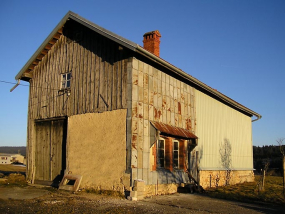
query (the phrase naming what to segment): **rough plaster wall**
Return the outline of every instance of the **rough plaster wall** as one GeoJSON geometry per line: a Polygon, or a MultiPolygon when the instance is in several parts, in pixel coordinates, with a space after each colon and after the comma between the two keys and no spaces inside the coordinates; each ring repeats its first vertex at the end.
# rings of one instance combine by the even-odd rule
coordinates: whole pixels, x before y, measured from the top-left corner
{"type": "Polygon", "coordinates": [[[92,187],[100,189],[123,191],[122,179],[125,183],[125,188],[128,188],[130,182],[128,177],[125,173],[126,167],[126,116],[127,110],[121,110],[109,111],[102,113],[91,113],[72,116],[68,118],[67,161],[67,169],[73,174],[78,174],[83,176],[81,187],[92,187]]]}

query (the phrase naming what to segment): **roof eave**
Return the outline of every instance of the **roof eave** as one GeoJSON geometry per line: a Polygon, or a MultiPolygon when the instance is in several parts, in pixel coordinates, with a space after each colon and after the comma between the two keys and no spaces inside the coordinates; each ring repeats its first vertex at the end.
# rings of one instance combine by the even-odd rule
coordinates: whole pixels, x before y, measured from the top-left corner
{"type": "Polygon", "coordinates": [[[40,46],[23,67],[15,77],[16,80],[20,79],[26,81],[27,81],[31,78],[23,76],[23,75],[27,70],[31,64],[35,61],[37,57],[46,46],[56,33],[63,27],[67,20],[72,19],[105,37],[106,37],[131,50],[135,51],[137,44],[132,42],[101,27],[85,19],[77,14],[76,14],[71,11],[69,11],[61,20],[40,46]]]}
{"type": "MultiPolygon", "coordinates": [[[[58,31],[65,23],[68,19],[70,17],[71,11],[69,11],[62,19],[49,35],[39,47],[36,51],[27,62],[15,77],[16,80],[24,78],[23,77],[23,75],[24,73],[35,60],[37,57],[41,52],[44,48],[58,31]]],[[[27,78],[25,78],[23,80],[27,81],[27,78]]]]}
{"type": "Polygon", "coordinates": [[[153,61],[161,64],[180,76],[184,78],[197,85],[211,94],[217,97],[232,106],[252,116],[256,116],[257,119],[253,120],[254,121],[261,119],[261,115],[249,109],[230,99],[226,96],[219,92],[213,89],[202,82],[193,77],[174,66],[165,61],[153,54],[143,48],[137,44],[132,42],[101,27],[92,22],[91,22],[76,14],[70,11],[61,19],[61,20],[58,24],[44,41],[37,50],[23,67],[16,76],[15,79],[17,80],[21,79],[27,82],[31,77],[24,76],[24,74],[32,63],[36,60],[37,57],[46,46],[53,37],[64,25],[68,19],[72,19],[82,24],[92,30],[102,35],[133,51],[135,51],[142,55],[146,56],[153,61]]]}

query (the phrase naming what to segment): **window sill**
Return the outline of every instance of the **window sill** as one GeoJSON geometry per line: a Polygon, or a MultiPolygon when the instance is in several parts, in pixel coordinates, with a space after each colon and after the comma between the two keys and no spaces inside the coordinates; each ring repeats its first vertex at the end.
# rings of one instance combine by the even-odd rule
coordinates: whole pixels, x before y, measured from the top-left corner
{"type": "Polygon", "coordinates": [[[58,95],[62,95],[67,93],[69,96],[70,94],[71,89],[69,88],[62,88],[64,89],[60,89],[58,92],[58,95]]]}

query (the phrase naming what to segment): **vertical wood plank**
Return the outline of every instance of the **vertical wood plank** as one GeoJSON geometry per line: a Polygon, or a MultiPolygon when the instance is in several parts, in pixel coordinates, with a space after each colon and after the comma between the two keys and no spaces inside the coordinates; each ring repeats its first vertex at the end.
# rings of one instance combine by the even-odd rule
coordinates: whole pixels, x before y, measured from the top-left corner
{"type": "Polygon", "coordinates": [[[90,37],[90,33],[89,35],[87,31],[86,33],[87,47],[86,46],[87,54],[87,69],[86,84],[87,90],[86,95],[87,97],[86,112],[90,113],[92,108],[91,103],[91,89],[93,85],[92,80],[91,60],[92,58],[91,51],[91,47],[92,43],[90,37]]]}
{"type": "Polygon", "coordinates": [[[91,59],[90,69],[91,75],[91,82],[90,89],[91,87],[90,94],[90,112],[94,112],[95,108],[95,76],[95,55],[94,51],[95,47],[95,43],[93,34],[92,32],[90,40],[91,44],[91,51],[90,49],[91,59]]]}
{"type": "Polygon", "coordinates": [[[81,51],[82,51],[81,54],[82,67],[81,67],[82,85],[82,109],[81,113],[86,113],[87,107],[87,72],[87,66],[86,43],[85,31],[83,30],[81,30],[82,34],[81,51]]]}
{"type": "Polygon", "coordinates": [[[121,57],[122,53],[120,51],[119,56],[118,66],[117,81],[117,109],[120,109],[121,108],[122,100],[122,64],[121,60],[122,56],[121,57]]]}
{"type": "Polygon", "coordinates": [[[108,53],[107,51],[108,59],[109,66],[108,69],[108,79],[107,94],[107,98],[108,96],[107,102],[109,106],[108,105],[108,110],[112,110],[112,95],[113,79],[113,53],[112,49],[113,45],[112,44],[108,46],[108,53]]]}
{"type": "Polygon", "coordinates": [[[95,112],[98,112],[99,110],[99,101],[100,95],[99,97],[100,91],[100,57],[99,59],[100,51],[99,45],[100,43],[99,38],[100,37],[96,36],[96,47],[95,51],[96,55],[95,70],[95,106],[96,108],[95,112]]]}
{"type": "Polygon", "coordinates": [[[104,93],[105,76],[104,74],[105,68],[105,64],[103,60],[103,57],[105,52],[103,47],[102,46],[104,41],[100,36],[100,42],[101,40],[99,47],[101,55],[100,56],[100,67],[99,71],[100,75],[99,80],[99,99],[98,97],[99,103],[99,111],[102,112],[104,111],[104,105],[105,105],[102,99],[102,95],[105,100],[104,93]]]}
{"type": "Polygon", "coordinates": [[[112,95],[113,95],[112,98],[112,110],[118,109],[117,108],[117,85],[118,79],[117,75],[118,71],[118,55],[116,54],[116,50],[114,50],[114,54],[115,53],[113,57],[114,57],[113,72],[113,80],[112,95]]]}
{"type": "Polygon", "coordinates": [[[128,63],[126,59],[123,59],[122,77],[122,106],[120,107],[124,108],[127,108],[127,63],[128,63]]]}

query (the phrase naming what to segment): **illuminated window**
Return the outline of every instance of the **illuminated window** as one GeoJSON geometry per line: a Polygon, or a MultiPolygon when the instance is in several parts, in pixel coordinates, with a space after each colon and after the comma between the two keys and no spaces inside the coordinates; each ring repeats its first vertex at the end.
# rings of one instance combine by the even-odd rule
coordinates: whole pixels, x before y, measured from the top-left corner
{"type": "Polygon", "coordinates": [[[61,82],[61,89],[66,89],[70,88],[71,73],[63,73],[65,74],[60,74],[62,75],[61,82]]]}
{"type": "Polygon", "coordinates": [[[177,141],[173,141],[173,168],[178,168],[179,166],[179,142],[177,141]]]}
{"type": "Polygon", "coordinates": [[[165,141],[163,139],[159,139],[161,140],[158,140],[157,145],[157,167],[164,167],[165,155],[165,141]]]}

